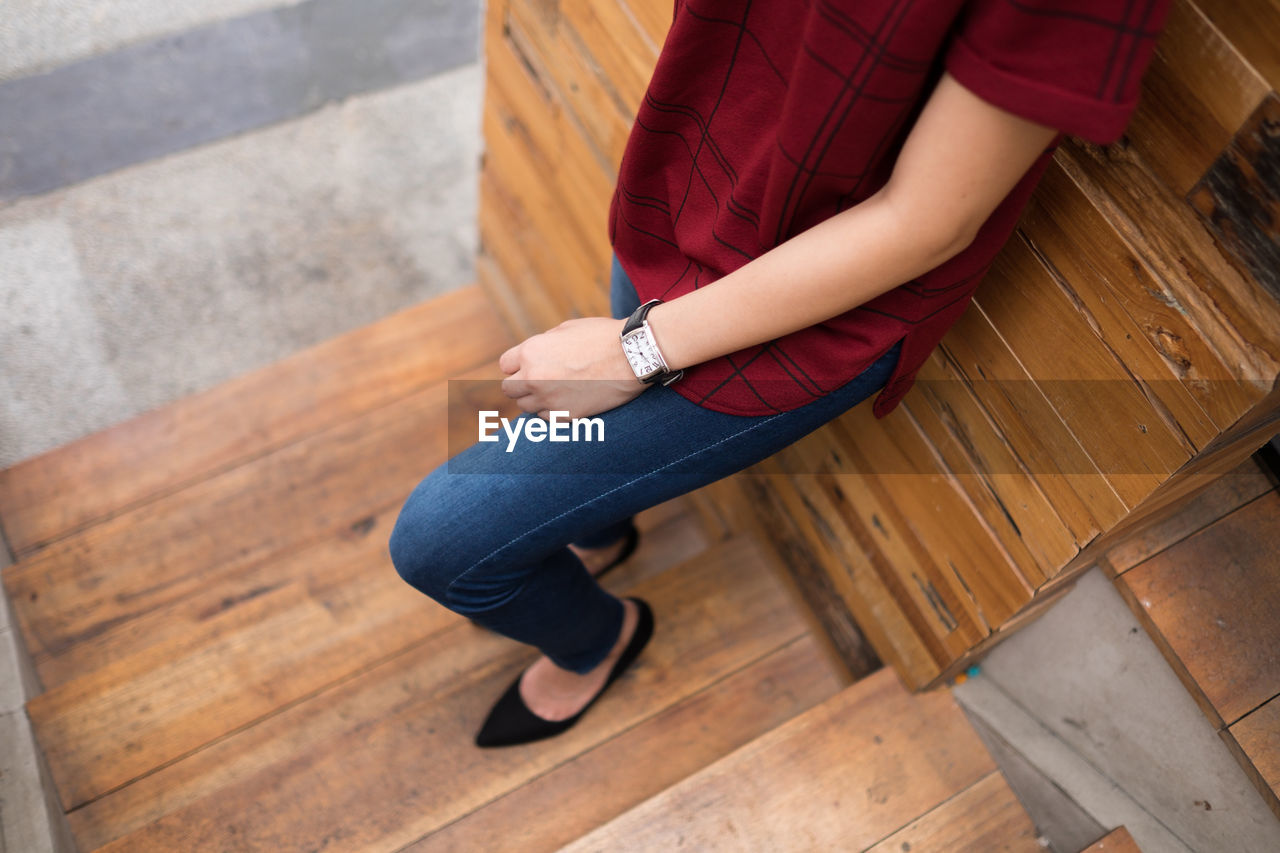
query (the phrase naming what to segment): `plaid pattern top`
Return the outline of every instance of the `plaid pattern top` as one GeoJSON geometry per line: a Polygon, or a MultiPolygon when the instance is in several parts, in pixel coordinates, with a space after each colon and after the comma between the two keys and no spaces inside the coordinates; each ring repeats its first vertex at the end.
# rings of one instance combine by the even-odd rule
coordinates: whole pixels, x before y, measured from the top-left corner
{"type": "MultiPolygon", "coordinates": [[[[979,97],[1023,117],[1099,143],[1118,139],[1137,100],[1140,81],[1168,7],[1166,0],[677,0],[674,20],[628,142],[610,212],[610,239],[641,300],[672,299],[717,279],[820,221],[870,196],[886,182],[906,134],[944,68],[979,97]]],[[[907,391],[919,367],[967,305],[982,275],[1010,234],[1052,151],[1046,151],[986,222],[971,246],[932,271],[823,324],[694,367],[673,388],[697,403],[725,413],[759,415],[796,408],[855,377],[900,339],[903,347],[897,369],[874,405],[878,416],[889,412],[907,391]]]]}

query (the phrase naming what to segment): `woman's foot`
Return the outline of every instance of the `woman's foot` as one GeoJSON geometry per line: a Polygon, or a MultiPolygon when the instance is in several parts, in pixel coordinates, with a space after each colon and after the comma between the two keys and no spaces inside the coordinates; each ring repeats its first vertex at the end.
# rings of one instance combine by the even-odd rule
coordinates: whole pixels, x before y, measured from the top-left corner
{"type": "Polygon", "coordinates": [[[634,602],[623,599],[624,618],[621,632],[608,656],[592,670],[584,674],[579,674],[560,668],[543,655],[524,673],[519,686],[520,697],[531,712],[545,720],[558,721],[572,717],[584,708],[605,684],[613,668],[634,635],[638,622],[638,608],[634,602]]]}
{"type": "Polygon", "coordinates": [[[651,608],[641,599],[625,599],[624,603],[624,619],[619,638],[604,661],[590,672],[580,675],[556,668],[547,661],[541,660],[514,680],[492,708],[474,742],[482,748],[527,744],[563,733],[576,724],[587,710],[635,661],[647,645],[653,634],[654,620],[651,608]]]}

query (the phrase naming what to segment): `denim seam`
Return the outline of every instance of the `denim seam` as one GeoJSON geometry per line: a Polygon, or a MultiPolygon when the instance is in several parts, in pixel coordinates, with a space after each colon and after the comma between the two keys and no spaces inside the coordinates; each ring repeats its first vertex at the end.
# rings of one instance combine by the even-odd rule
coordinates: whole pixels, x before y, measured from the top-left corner
{"type": "Polygon", "coordinates": [[[788,413],[781,413],[769,416],[762,420],[706,446],[610,489],[563,512],[491,551],[454,579],[446,590],[446,595],[451,594],[455,586],[477,568],[497,554],[565,516],[573,513],[618,491],[657,474],[671,467],[717,447],[757,428],[768,424],[788,413]]]}

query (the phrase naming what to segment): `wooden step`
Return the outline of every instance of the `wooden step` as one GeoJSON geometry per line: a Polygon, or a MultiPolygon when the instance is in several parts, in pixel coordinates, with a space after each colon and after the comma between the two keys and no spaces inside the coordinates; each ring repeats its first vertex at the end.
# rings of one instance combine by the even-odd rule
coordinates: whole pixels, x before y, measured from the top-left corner
{"type": "MultiPolygon", "coordinates": [[[[1199,523],[1202,528],[1118,574],[1116,584],[1186,687],[1219,732],[1273,810],[1280,816],[1280,683],[1280,539],[1280,493],[1268,487],[1259,497],[1249,497],[1260,485],[1261,473],[1210,492],[1190,512],[1151,532],[1147,540],[1155,548],[1162,534],[1173,539],[1199,523]]],[[[1120,555],[1122,568],[1135,549],[1123,549],[1120,555]]]]}
{"type": "MultiPolygon", "coordinates": [[[[441,380],[395,400],[142,505],[65,536],[5,569],[4,581],[44,686],[57,686],[66,671],[84,672],[76,657],[87,648],[90,655],[114,657],[138,640],[132,629],[136,621],[210,587],[225,584],[239,596],[247,589],[232,578],[289,552],[372,524],[378,515],[399,506],[419,479],[446,458],[448,382],[441,380]]],[[[491,361],[497,349],[491,341],[476,356],[491,361]]],[[[496,383],[490,387],[498,407],[500,398],[496,383]]]]}
{"type": "Polygon", "coordinates": [[[84,850],[311,849],[339,842],[344,849],[491,849],[511,826],[524,827],[524,849],[551,849],[570,841],[823,700],[847,684],[759,545],[746,537],[714,543],[686,498],[641,513],[642,547],[606,584],[646,596],[658,613],[659,633],[640,664],[614,692],[631,700],[602,702],[587,724],[553,743],[498,754],[475,750],[470,738],[486,707],[532,655],[529,649],[473,627],[410,589],[391,570],[385,544],[401,501],[420,477],[447,456],[452,392],[472,394],[472,383],[448,384],[449,377],[484,375],[511,340],[474,290],[442,300],[440,318],[423,306],[5,472],[6,492],[43,507],[17,524],[30,548],[3,576],[46,689],[27,708],[78,844],[84,850]],[[129,483],[115,447],[152,445],[156,467],[129,483]],[[114,483],[97,502],[66,488],[73,474],[114,483]],[[547,806],[567,791],[579,793],[571,821],[547,806]]]}
{"type": "Polygon", "coordinates": [[[570,851],[754,849],[776,851],[960,851],[1040,850],[1034,828],[948,691],[909,695],[892,672],[883,669],[566,847],[570,851]]]}
{"type": "Polygon", "coordinates": [[[244,376],[0,471],[0,512],[8,542],[20,557],[66,534],[369,411],[496,358],[513,341],[485,294],[475,284],[410,308],[244,376]]]}
{"type": "MultiPolygon", "coordinates": [[[[280,698],[276,708],[205,733],[203,746],[167,756],[153,750],[146,771],[135,761],[126,773],[112,766],[133,756],[104,737],[90,743],[59,727],[78,743],[75,753],[46,744],[59,763],[58,779],[84,803],[68,815],[81,849],[130,850],[317,849],[337,842],[345,850],[394,850],[417,841],[419,849],[492,849],[485,840],[512,827],[529,827],[531,849],[552,849],[837,692],[843,683],[810,635],[804,617],[754,543],[738,537],[639,583],[633,591],[654,605],[658,632],[638,664],[580,726],[551,742],[507,750],[477,751],[470,740],[487,707],[530,658],[530,650],[442,613],[401,617],[433,623],[421,640],[313,692],[280,698]],[[576,816],[567,821],[546,806],[567,796],[576,816]]],[[[257,680],[224,692],[241,696],[263,689],[257,680]]],[[[210,690],[212,679],[200,679],[193,691],[210,690]]],[[[129,735],[128,719],[121,719],[115,732],[129,735]]],[[[311,633],[300,629],[284,648],[311,633]]]]}

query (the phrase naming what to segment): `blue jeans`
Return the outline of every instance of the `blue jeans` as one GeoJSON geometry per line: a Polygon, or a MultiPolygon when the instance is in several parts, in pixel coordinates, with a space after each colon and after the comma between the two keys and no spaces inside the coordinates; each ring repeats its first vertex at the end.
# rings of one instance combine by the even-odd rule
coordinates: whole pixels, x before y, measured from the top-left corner
{"type": "MultiPolygon", "coordinates": [[[[633,514],[746,468],[782,449],[878,391],[890,377],[898,355],[897,345],[862,374],[824,397],[793,411],[759,416],[729,415],[702,408],[666,387],[651,387],[626,404],[602,414],[605,441],[559,443],[519,441],[509,453],[505,441],[475,444],[427,476],[408,498],[390,538],[392,561],[403,580],[447,607],[496,632],[537,647],[558,666],[582,674],[605,659],[622,629],[622,602],[603,590],[566,545],[598,547],[620,540],[633,514]]],[[[610,299],[615,318],[626,317],[639,305],[635,290],[615,258],[610,299]]]]}

